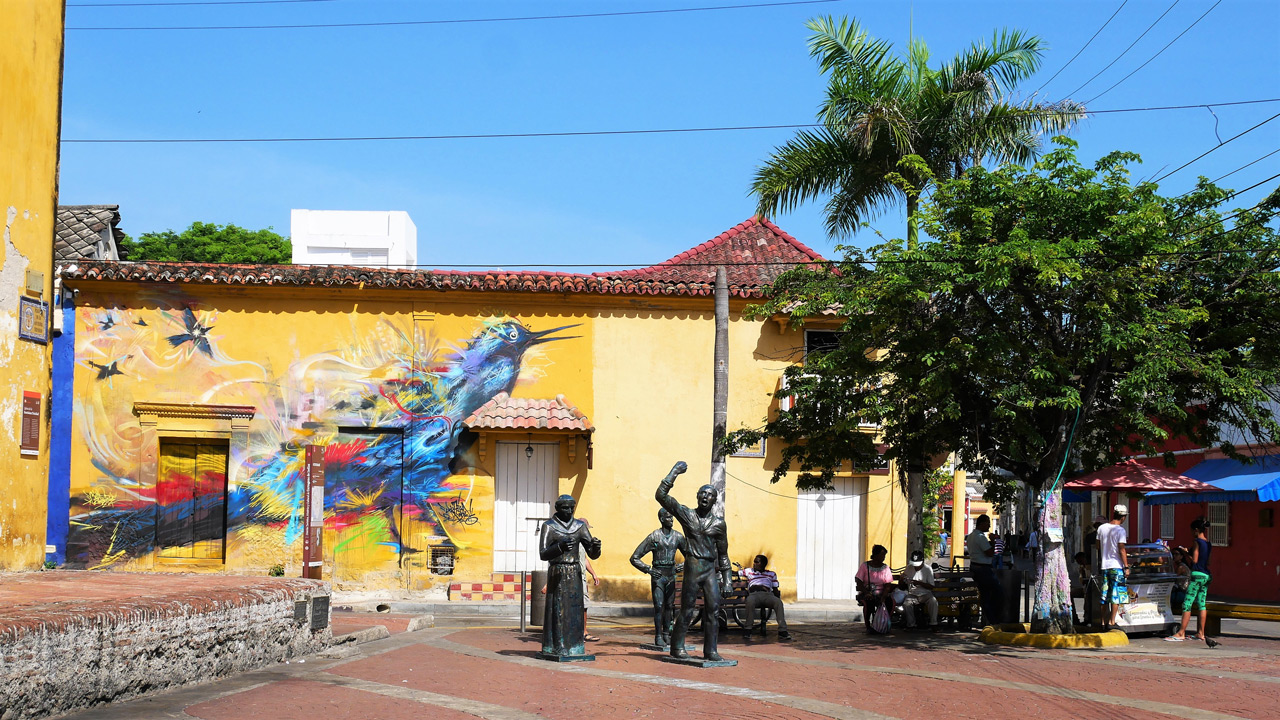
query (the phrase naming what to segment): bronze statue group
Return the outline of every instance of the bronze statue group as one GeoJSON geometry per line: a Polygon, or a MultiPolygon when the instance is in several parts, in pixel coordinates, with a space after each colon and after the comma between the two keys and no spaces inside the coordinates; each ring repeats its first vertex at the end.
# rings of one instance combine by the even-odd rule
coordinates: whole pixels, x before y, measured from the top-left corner
{"type": "MultiPolygon", "coordinates": [[[[698,489],[696,508],[684,507],[669,494],[677,477],[688,469],[684,462],[678,462],[661,482],[654,496],[661,508],[658,515],[661,526],[644,539],[630,558],[633,566],[651,576],[655,629],[654,644],[646,647],[669,653],[671,660],[706,667],[737,665],[736,661],[724,660],[717,651],[719,625],[715,619],[721,597],[721,588],[732,588],[726,522],[715,510],[717,491],[709,484],[698,489]],[[707,621],[703,623],[703,658],[690,658],[685,645],[686,632],[699,610],[695,603],[701,590],[707,621]],[[676,574],[684,571],[679,614],[674,607],[676,574]],[[679,521],[684,533],[674,531],[673,519],[679,521]],[[652,553],[652,566],[643,562],[644,555],[652,553]],[[685,558],[684,563],[675,563],[676,550],[685,558]]],[[[586,523],[573,517],[577,502],[569,495],[562,495],[555,501],[555,514],[542,525],[539,547],[541,559],[549,563],[541,658],[556,661],[586,661],[595,659],[584,650],[585,622],[581,554],[596,560],[601,554],[601,541],[592,536],[586,523]]]]}

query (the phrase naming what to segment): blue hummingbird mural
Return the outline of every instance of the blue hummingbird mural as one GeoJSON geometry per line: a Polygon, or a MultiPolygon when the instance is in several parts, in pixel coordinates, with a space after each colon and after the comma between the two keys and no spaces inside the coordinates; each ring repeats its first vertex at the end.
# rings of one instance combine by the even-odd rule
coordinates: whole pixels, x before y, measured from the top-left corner
{"type": "MultiPolygon", "coordinates": [[[[445,535],[433,510],[432,495],[445,490],[464,430],[461,422],[496,395],[514,390],[527,352],[538,345],[576,337],[559,334],[574,324],[534,332],[516,319],[504,318],[486,322],[477,333],[451,350],[437,351],[401,335],[401,351],[389,350],[372,341],[364,343],[366,357],[323,354],[297,362],[303,371],[264,384],[281,390],[259,405],[246,453],[226,496],[227,536],[248,524],[283,526],[285,543],[296,541],[302,530],[305,446],[327,444],[325,514],[336,529],[358,525],[375,541],[404,556],[420,551],[405,538],[397,510],[422,522],[436,536],[445,535]],[[285,399],[303,392],[295,385],[323,387],[305,413],[285,405],[285,399]]],[[[162,507],[157,493],[154,502],[137,501],[93,509],[72,523],[80,547],[96,549],[79,559],[87,564],[113,562],[150,551],[155,546],[157,514],[186,518],[183,508],[162,507]]],[[[167,346],[192,348],[194,358],[222,358],[208,333],[211,323],[201,321],[188,306],[178,314],[161,310],[163,321],[177,325],[178,333],[159,333],[156,339],[167,346]]],[[[90,366],[101,380],[120,374],[118,365],[101,363],[90,366]]],[[[203,388],[191,387],[191,395],[198,395],[203,388]]],[[[196,362],[186,355],[180,362],[196,362]]]]}

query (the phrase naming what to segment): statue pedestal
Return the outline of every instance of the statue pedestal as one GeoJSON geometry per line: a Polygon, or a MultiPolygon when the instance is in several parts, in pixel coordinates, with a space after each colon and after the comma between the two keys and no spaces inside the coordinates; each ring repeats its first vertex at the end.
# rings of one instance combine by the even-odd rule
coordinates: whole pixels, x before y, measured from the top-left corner
{"type": "Polygon", "coordinates": [[[661,659],[667,662],[703,668],[724,667],[731,667],[736,666],[739,662],[732,660],[706,660],[702,658],[691,657],[685,658],[678,658],[668,655],[661,659]]]}
{"type": "Polygon", "coordinates": [[[539,651],[536,656],[540,659],[556,662],[576,662],[593,661],[596,659],[594,654],[570,655],[561,655],[539,651]]]}

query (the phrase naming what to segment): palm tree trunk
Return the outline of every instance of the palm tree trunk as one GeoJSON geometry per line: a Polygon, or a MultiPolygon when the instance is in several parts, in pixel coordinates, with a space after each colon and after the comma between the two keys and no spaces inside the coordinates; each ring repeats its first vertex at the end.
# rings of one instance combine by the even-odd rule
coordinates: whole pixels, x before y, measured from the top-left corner
{"type": "MultiPolygon", "coordinates": [[[[908,513],[907,522],[907,545],[908,557],[911,552],[923,549],[923,485],[928,459],[921,457],[907,459],[906,465],[908,513]]],[[[907,243],[909,251],[918,248],[918,229],[919,197],[914,193],[907,193],[907,243]]]]}
{"type": "Polygon", "coordinates": [[[907,250],[914,250],[918,248],[918,226],[919,204],[919,197],[912,193],[908,193],[906,198],[907,210],[907,250]]]}

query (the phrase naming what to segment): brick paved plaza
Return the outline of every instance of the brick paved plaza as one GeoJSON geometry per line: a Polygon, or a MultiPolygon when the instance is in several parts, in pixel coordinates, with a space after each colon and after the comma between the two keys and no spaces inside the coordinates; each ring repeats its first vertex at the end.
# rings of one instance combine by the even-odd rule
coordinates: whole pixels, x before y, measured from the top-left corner
{"type": "Polygon", "coordinates": [[[1108,650],[1029,650],[982,645],[973,633],[926,635],[899,633],[888,639],[865,637],[860,624],[793,625],[794,643],[752,639],[730,632],[722,640],[722,654],[739,662],[738,667],[701,670],[663,662],[653,653],[639,649],[649,629],[637,619],[594,622],[590,629],[603,640],[590,644],[598,659],[592,664],[552,664],[534,659],[539,636],[507,627],[468,626],[466,618],[444,618],[451,626],[406,633],[404,619],[391,616],[341,617],[335,613],[336,632],[381,623],[393,633],[389,638],[329,651],[342,657],[310,657],[216,682],[74,715],[86,719],[193,717],[208,720],[238,720],[244,718],[358,720],[369,718],[462,718],[583,720],[601,718],[988,718],[1189,718],[1280,718],[1280,641],[1257,634],[1244,623],[1215,650],[1194,643],[1170,644],[1155,638],[1137,638],[1127,647],[1108,650]]]}

